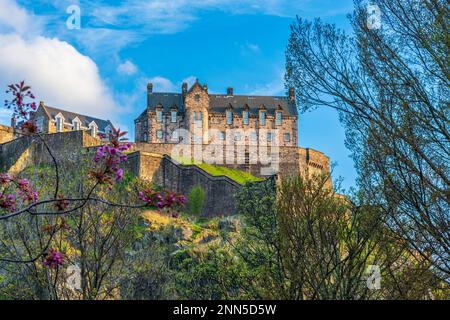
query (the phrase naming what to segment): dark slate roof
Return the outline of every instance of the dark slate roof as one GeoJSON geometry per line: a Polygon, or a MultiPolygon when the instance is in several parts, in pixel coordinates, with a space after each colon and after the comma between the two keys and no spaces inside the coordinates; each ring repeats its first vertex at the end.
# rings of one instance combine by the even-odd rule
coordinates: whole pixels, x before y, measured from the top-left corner
{"type": "MultiPolygon", "coordinates": [[[[241,113],[247,105],[251,114],[257,115],[261,106],[264,106],[269,114],[273,114],[279,109],[285,116],[296,116],[298,113],[295,103],[290,101],[287,97],[275,96],[258,96],[236,95],[231,96],[216,94],[209,94],[210,100],[210,108],[211,112],[224,113],[231,103],[234,113],[241,113]]],[[[180,111],[184,112],[184,103],[182,94],[172,93],[153,93],[148,96],[148,106],[150,110],[154,110],[158,104],[162,105],[164,112],[169,112],[172,107],[177,106],[180,111]]]]}
{"type": "Polygon", "coordinates": [[[231,105],[234,113],[241,113],[247,106],[251,115],[258,115],[260,107],[264,106],[268,114],[275,114],[275,110],[280,110],[282,114],[288,116],[297,115],[297,109],[295,103],[291,102],[288,98],[279,96],[258,96],[236,95],[231,96],[223,95],[209,94],[211,112],[215,112],[224,113],[227,108],[231,105]]]}
{"type": "Polygon", "coordinates": [[[165,112],[169,112],[171,108],[175,106],[177,107],[179,111],[184,111],[184,101],[183,96],[182,94],[172,93],[161,93],[157,92],[159,93],[153,93],[149,95],[148,96],[148,106],[150,110],[154,110],[158,104],[162,105],[164,113],[165,112]]]}
{"type": "Polygon", "coordinates": [[[68,111],[52,107],[39,105],[43,107],[47,114],[54,120],[56,115],[60,113],[64,116],[65,122],[70,123],[77,117],[80,119],[82,126],[87,127],[93,120],[97,125],[99,131],[105,132],[105,130],[108,125],[112,128],[114,128],[113,124],[109,120],[105,120],[92,117],[75,113],[68,111]]]}

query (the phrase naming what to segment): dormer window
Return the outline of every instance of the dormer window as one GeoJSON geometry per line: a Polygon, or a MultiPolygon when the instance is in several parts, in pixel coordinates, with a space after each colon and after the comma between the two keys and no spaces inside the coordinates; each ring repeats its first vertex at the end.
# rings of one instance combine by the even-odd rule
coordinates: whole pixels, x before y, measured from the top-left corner
{"type": "Polygon", "coordinates": [[[95,122],[94,121],[89,124],[89,126],[90,132],[92,137],[97,137],[98,129],[98,128],[95,122]]]}
{"type": "Polygon", "coordinates": [[[172,110],[171,113],[171,123],[176,123],[177,121],[177,112],[176,110],[172,110]]]}
{"type": "Polygon", "coordinates": [[[77,119],[79,118],[75,118],[72,123],[73,130],[76,131],[80,130],[81,128],[81,124],[79,120],[77,119]]]}
{"type": "Polygon", "coordinates": [[[278,125],[282,125],[282,113],[279,111],[277,111],[276,114],[276,124],[278,125]]]}
{"type": "Polygon", "coordinates": [[[109,124],[105,129],[105,139],[108,140],[109,140],[109,136],[112,130],[111,131],[111,127],[109,124]]]}
{"type": "Polygon", "coordinates": [[[233,115],[231,110],[227,110],[226,112],[227,122],[228,125],[232,125],[233,123],[233,115]]]}
{"type": "Polygon", "coordinates": [[[162,123],[163,121],[163,117],[162,110],[156,110],[156,113],[157,123],[162,123]]]}
{"type": "Polygon", "coordinates": [[[260,111],[260,118],[259,116],[260,124],[261,126],[265,126],[266,122],[266,112],[264,111],[260,111]]]}
{"type": "Polygon", "coordinates": [[[63,132],[63,122],[64,120],[62,116],[61,115],[57,115],[56,118],[56,131],[59,132],[63,132]]]}
{"type": "Polygon", "coordinates": [[[244,112],[243,110],[243,123],[244,125],[248,125],[249,123],[249,113],[246,109],[244,112]]]}

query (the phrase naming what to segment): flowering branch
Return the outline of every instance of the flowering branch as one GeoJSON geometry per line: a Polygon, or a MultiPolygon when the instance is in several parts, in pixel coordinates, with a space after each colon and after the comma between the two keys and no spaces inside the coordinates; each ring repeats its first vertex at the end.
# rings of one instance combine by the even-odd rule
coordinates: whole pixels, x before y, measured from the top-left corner
{"type": "MultiPolygon", "coordinates": [[[[114,207],[130,208],[137,209],[150,207],[172,212],[172,217],[178,217],[180,211],[187,201],[186,197],[172,192],[157,192],[147,189],[138,193],[139,204],[119,204],[92,196],[99,185],[106,185],[111,190],[115,184],[123,180],[124,171],[120,166],[128,160],[125,151],[131,148],[132,144],[124,142],[126,133],[114,128],[109,134],[109,144],[98,147],[93,159],[94,167],[89,173],[89,177],[94,180],[94,184],[85,197],[76,198],[66,197],[58,192],[60,182],[58,164],[54,155],[42,135],[38,131],[35,121],[31,117],[37,106],[34,102],[26,102],[27,98],[34,99],[31,88],[22,82],[8,86],[7,93],[11,93],[13,97],[11,101],[5,100],[5,107],[15,110],[13,116],[22,119],[19,127],[24,135],[38,135],[52,159],[56,173],[55,193],[52,199],[39,200],[38,193],[32,189],[28,180],[23,178],[19,178],[7,173],[0,173],[0,187],[2,188],[0,196],[0,220],[6,220],[26,213],[33,216],[42,215],[66,215],[81,209],[89,202],[98,202],[114,207]],[[38,208],[47,204],[53,204],[54,211],[39,211],[38,208]]],[[[36,261],[41,257],[45,257],[43,262],[44,266],[54,269],[64,263],[64,254],[56,251],[50,247],[54,236],[61,226],[45,226],[50,236],[42,251],[33,258],[26,260],[19,260],[0,257],[0,261],[20,263],[31,263],[36,261]]],[[[105,138],[104,134],[101,138],[105,138]]]]}

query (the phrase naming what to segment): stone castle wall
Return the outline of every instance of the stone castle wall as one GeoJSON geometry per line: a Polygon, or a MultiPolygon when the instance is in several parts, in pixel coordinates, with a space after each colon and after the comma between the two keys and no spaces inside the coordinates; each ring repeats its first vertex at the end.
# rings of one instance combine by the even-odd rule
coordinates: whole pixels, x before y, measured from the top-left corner
{"type": "MultiPolygon", "coordinates": [[[[236,206],[235,195],[241,185],[225,176],[212,176],[197,166],[191,165],[182,165],[170,158],[172,151],[176,148],[182,147],[187,154],[180,153],[180,157],[198,159],[198,153],[205,148],[212,148],[205,145],[180,146],[169,144],[158,144],[136,143],[129,154],[125,169],[134,175],[170,190],[188,195],[194,186],[200,185],[204,190],[206,194],[203,215],[213,216],[234,214],[236,206]]],[[[51,150],[53,155],[58,163],[68,164],[75,167],[86,157],[92,158],[100,141],[84,131],[73,131],[43,135],[45,145],[39,136],[26,136],[0,144],[0,172],[19,172],[28,166],[40,164],[52,164],[53,159],[46,149],[46,144],[51,150]]],[[[278,176],[282,179],[291,175],[306,175],[317,172],[329,172],[329,158],[317,150],[294,147],[281,147],[273,150],[269,147],[266,153],[270,156],[272,151],[279,151],[278,176]]],[[[271,173],[267,164],[257,163],[251,163],[258,154],[258,150],[245,148],[243,153],[236,148],[227,155],[242,163],[224,164],[218,164],[231,168],[243,170],[251,173],[256,176],[269,177],[271,173]],[[249,163],[245,163],[242,154],[246,155],[245,150],[247,150],[249,163]],[[264,175],[261,170],[266,170],[264,175]]],[[[213,146],[218,153],[222,152],[223,160],[226,161],[227,153],[226,146],[213,146]]]]}
{"type": "Polygon", "coordinates": [[[218,155],[219,162],[211,163],[248,172],[258,177],[267,177],[276,174],[283,178],[296,175],[308,175],[321,172],[329,173],[330,169],[330,162],[329,157],[319,151],[313,149],[287,146],[282,146],[275,148],[268,146],[266,151],[257,149],[256,147],[242,146],[236,145],[232,147],[223,145],[181,145],[158,143],[135,143],[133,147],[133,151],[140,151],[144,152],[171,156],[172,152],[177,155],[183,158],[189,158],[197,160],[207,162],[202,156],[210,154],[218,155]],[[279,152],[279,156],[274,158],[273,164],[277,171],[271,172],[271,159],[272,152],[279,152]],[[232,160],[231,163],[227,163],[227,158],[232,160]],[[265,160],[270,163],[262,163],[265,160]],[[214,149],[217,153],[210,151],[214,149]],[[263,155],[261,160],[259,155],[263,155]]]}
{"type": "Polygon", "coordinates": [[[0,125],[0,144],[13,140],[16,137],[14,133],[14,129],[13,128],[8,126],[0,125]]]}
{"type": "MultiPolygon", "coordinates": [[[[227,177],[222,176],[216,177],[195,166],[183,166],[163,155],[161,147],[158,152],[149,153],[138,150],[130,153],[125,168],[134,175],[160,186],[168,190],[188,195],[194,186],[200,185],[205,191],[205,201],[202,214],[208,216],[221,216],[235,213],[235,203],[234,196],[241,186],[227,177]]],[[[32,165],[47,164],[52,164],[53,160],[46,149],[46,145],[49,147],[58,164],[62,164],[66,167],[76,168],[86,157],[92,158],[100,141],[83,131],[68,132],[43,135],[45,145],[38,135],[21,137],[17,139],[0,144],[0,172],[17,173],[32,165]]]]}

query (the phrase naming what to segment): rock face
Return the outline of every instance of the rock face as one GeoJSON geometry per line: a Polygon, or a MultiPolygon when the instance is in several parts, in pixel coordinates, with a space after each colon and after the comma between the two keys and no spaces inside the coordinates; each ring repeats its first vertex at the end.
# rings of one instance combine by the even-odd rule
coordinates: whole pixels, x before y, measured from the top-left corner
{"type": "Polygon", "coordinates": [[[180,241],[191,241],[191,236],[192,238],[193,233],[192,229],[186,226],[177,226],[171,225],[159,231],[152,231],[153,238],[158,240],[162,243],[169,244],[174,244],[180,241]]]}
{"type": "Polygon", "coordinates": [[[218,226],[219,230],[222,230],[228,232],[238,232],[240,229],[241,225],[241,221],[239,217],[237,216],[231,216],[223,218],[219,221],[218,226]]]}

